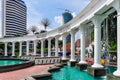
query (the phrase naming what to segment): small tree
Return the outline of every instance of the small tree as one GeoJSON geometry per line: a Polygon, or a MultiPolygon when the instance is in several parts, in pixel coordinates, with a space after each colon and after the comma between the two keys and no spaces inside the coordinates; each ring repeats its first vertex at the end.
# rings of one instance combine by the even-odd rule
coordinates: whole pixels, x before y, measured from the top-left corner
{"type": "Polygon", "coordinates": [[[50,24],[50,20],[46,18],[43,18],[41,22],[42,26],[43,25],[45,29],[46,31],[46,29],[50,24]]]}
{"type": "Polygon", "coordinates": [[[33,26],[29,29],[31,30],[33,34],[37,31],[37,27],[35,26],[33,26]]]}

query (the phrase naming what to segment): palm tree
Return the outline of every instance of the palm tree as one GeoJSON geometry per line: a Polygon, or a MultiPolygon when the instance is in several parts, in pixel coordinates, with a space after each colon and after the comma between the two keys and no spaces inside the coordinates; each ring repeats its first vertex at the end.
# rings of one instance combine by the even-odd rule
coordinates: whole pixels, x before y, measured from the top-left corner
{"type": "Polygon", "coordinates": [[[44,18],[41,20],[41,24],[45,27],[45,31],[46,29],[50,24],[50,20],[48,18],[44,18]]]}
{"type": "Polygon", "coordinates": [[[31,26],[30,30],[31,30],[33,34],[37,31],[37,27],[35,26],[31,26]]]}

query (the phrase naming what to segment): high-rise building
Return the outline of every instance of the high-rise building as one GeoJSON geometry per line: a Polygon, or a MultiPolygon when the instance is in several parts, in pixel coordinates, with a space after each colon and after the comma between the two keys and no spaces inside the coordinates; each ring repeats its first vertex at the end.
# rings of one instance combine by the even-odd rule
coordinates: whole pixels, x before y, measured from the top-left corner
{"type": "MultiPolygon", "coordinates": [[[[73,19],[73,17],[71,13],[70,14],[69,10],[64,10],[66,11],[62,14],[63,18],[63,22],[64,24],[68,22],[73,19]]],[[[66,38],[66,42],[69,43],[67,42],[71,42],[71,35],[69,34],[66,38]]]]}
{"type": "Polygon", "coordinates": [[[27,10],[26,12],[27,7],[26,9],[26,4],[21,0],[2,0],[2,37],[5,36],[11,36],[20,35],[24,35],[26,31],[26,16],[27,10]]]}
{"type": "Polygon", "coordinates": [[[70,14],[69,10],[64,10],[66,11],[62,14],[63,18],[63,22],[64,24],[68,22],[73,19],[73,17],[71,13],[70,14]]]}

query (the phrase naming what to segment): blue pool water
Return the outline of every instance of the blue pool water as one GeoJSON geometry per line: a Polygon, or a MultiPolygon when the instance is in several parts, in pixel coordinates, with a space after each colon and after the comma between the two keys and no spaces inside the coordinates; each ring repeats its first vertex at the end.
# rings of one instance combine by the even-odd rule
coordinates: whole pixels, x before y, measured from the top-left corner
{"type": "MultiPolygon", "coordinates": [[[[105,76],[104,78],[95,78],[90,75],[85,71],[81,71],[79,70],[75,67],[66,66],[62,68],[61,67],[60,71],[51,72],[53,73],[52,79],[50,80],[105,80],[105,76]]],[[[48,80],[49,80],[49,79],[48,78],[48,80]]]]}
{"type": "MultiPolygon", "coordinates": [[[[99,77],[95,78],[87,73],[86,71],[81,71],[76,68],[76,67],[65,66],[59,70],[52,72],[50,73],[52,73],[52,77],[47,78],[49,77],[45,78],[39,78],[36,80],[106,80],[106,77],[99,77]]],[[[108,73],[112,73],[118,68],[115,67],[108,67],[108,73]]]]}
{"type": "Polygon", "coordinates": [[[111,74],[118,69],[117,68],[117,67],[110,66],[107,68],[107,72],[110,74],[111,74]]]}
{"type": "Polygon", "coordinates": [[[23,60],[0,60],[0,66],[5,66],[10,65],[19,64],[27,61],[23,60]]]}

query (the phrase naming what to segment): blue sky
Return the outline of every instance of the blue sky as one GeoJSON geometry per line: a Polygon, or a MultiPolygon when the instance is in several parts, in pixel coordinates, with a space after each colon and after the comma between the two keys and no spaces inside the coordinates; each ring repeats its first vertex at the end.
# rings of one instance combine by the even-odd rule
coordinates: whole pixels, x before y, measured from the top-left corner
{"type": "Polygon", "coordinates": [[[26,13],[28,14],[27,19],[28,17],[27,21],[28,19],[27,23],[28,21],[27,25],[28,23],[27,27],[29,27],[33,25],[40,26],[40,22],[42,18],[46,18],[50,19],[51,23],[51,26],[47,28],[49,29],[53,29],[59,27],[61,22],[61,16],[64,11],[64,9],[68,9],[75,15],[79,13],[91,0],[22,0],[26,2],[28,12],[26,13]],[[57,9],[60,8],[62,9],[57,9]]]}
{"type": "MultiPolygon", "coordinates": [[[[48,18],[51,22],[51,24],[49,28],[48,26],[48,30],[54,29],[58,27],[60,27],[61,23],[61,16],[64,11],[64,9],[66,9],[70,10],[73,14],[74,15],[78,15],[76,14],[81,13],[79,12],[85,8],[85,6],[92,0],[22,0],[26,3],[27,7],[27,28],[28,28],[34,25],[37,26],[41,26],[40,23],[41,19],[46,18],[48,18]],[[58,8],[62,8],[63,9],[58,9],[58,8]]],[[[1,21],[1,15],[0,18],[0,29],[1,27],[1,23],[2,19],[1,21]]],[[[0,0],[0,9],[1,7],[1,1],[3,0],[0,0]]],[[[1,13],[1,8],[0,10],[0,15],[1,13]]]]}

